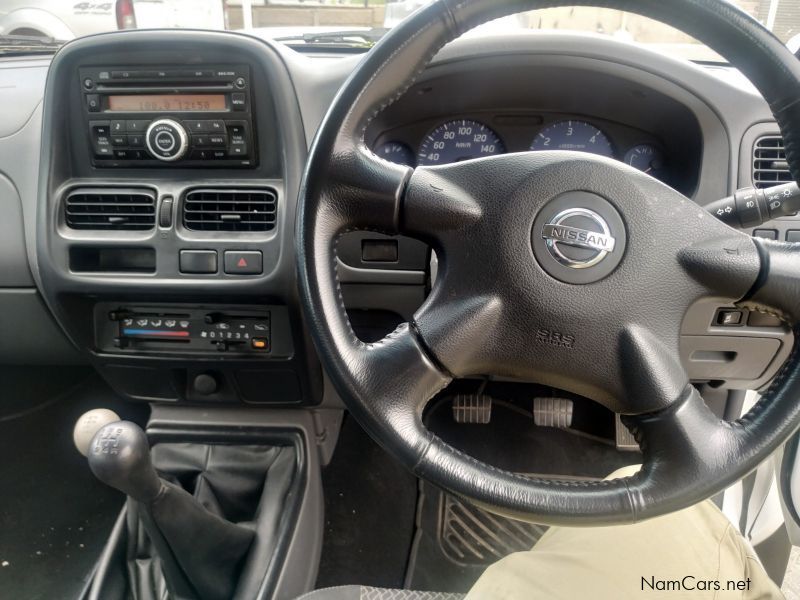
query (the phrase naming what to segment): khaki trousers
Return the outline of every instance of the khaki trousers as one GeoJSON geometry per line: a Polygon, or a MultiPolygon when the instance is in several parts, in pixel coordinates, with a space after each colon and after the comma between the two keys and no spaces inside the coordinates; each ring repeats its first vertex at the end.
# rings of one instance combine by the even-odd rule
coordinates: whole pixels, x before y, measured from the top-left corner
{"type": "MultiPolygon", "coordinates": [[[[751,546],[710,500],[681,511],[633,525],[592,528],[551,527],[530,551],[512,554],[488,568],[468,594],[466,600],[593,599],[661,598],[702,600],[709,599],[771,599],[785,597],[766,573],[751,546]]],[[[622,469],[609,478],[629,475],[637,471],[639,466],[622,469]]]]}

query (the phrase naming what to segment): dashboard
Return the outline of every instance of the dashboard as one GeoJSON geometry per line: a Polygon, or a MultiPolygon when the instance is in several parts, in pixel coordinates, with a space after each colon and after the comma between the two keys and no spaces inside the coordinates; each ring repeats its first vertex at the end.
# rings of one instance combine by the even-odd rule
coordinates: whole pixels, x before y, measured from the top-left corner
{"type": "MultiPolygon", "coordinates": [[[[304,327],[296,289],[294,234],[296,203],[308,149],[334,95],[357,63],[359,56],[301,54],[281,45],[238,34],[183,31],[129,31],[73,41],[51,60],[0,61],[0,97],[10,107],[0,124],[0,198],[6,217],[0,224],[0,310],[18,318],[0,320],[0,334],[16,343],[0,347],[0,360],[32,363],[90,362],[121,395],[137,400],[195,403],[245,403],[276,407],[338,405],[304,327]]],[[[703,205],[755,181],[754,151],[761,160],[767,148],[779,163],[779,134],[766,104],[734,70],[688,64],[619,41],[560,34],[462,39],[446,46],[407,91],[364,125],[364,143],[385,161],[427,167],[515,152],[566,150],[592,153],[645,172],[703,205]]],[[[358,336],[367,341],[379,339],[401,321],[411,319],[436,281],[436,256],[422,241],[359,230],[341,236],[337,266],[343,298],[358,336]]],[[[767,383],[791,350],[791,332],[762,315],[740,314],[729,320],[730,302],[722,298],[701,302],[685,317],[681,355],[694,380],[721,388],[758,389],[767,383]]],[[[772,222],[754,234],[784,239],[800,230],[800,222],[789,218],[772,222]]]]}

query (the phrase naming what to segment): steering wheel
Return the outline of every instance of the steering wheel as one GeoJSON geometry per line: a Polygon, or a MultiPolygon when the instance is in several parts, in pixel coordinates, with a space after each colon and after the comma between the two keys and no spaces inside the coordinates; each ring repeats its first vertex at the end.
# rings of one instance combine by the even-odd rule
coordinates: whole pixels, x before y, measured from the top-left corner
{"type": "Polygon", "coordinates": [[[549,152],[510,154],[439,167],[410,169],[377,158],[365,145],[365,130],[376,114],[406,91],[438,50],[466,31],[485,22],[525,10],[579,4],[625,10],[663,21],[701,40],[745,73],[768,101],[783,134],[788,164],[795,180],[800,174],[800,63],[770,32],[725,0],[441,0],[425,7],[387,34],[358,65],[332,103],[310,151],[299,202],[297,249],[300,288],[307,322],[326,370],[348,407],[367,432],[416,475],[495,513],[546,524],[596,525],[634,522],[678,510],[707,498],[750,472],[800,426],[800,375],[798,343],[768,391],[746,416],[733,423],[721,421],[708,409],[679,361],[679,328],[686,310],[702,296],[736,298],[740,306],[776,315],[794,327],[800,316],[800,245],[755,239],[726,225],[671,188],[623,163],[583,153],[549,152]],[[448,445],[425,428],[421,419],[426,403],[454,378],[492,374],[545,384],[589,397],[621,415],[642,449],[643,467],[635,476],[618,480],[577,482],[527,478],[486,465],[448,445]],[[439,270],[430,295],[413,318],[378,343],[361,343],[349,324],[336,274],[337,242],[343,233],[359,229],[408,235],[429,243],[439,259],[439,270]]]}

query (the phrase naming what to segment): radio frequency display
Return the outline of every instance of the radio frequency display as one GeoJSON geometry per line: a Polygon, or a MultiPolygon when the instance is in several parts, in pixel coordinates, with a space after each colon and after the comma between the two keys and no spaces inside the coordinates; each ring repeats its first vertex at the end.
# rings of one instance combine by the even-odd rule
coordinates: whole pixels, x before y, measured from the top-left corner
{"type": "Polygon", "coordinates": [[[146,95],[108,95],[108,110],[114,112],[153,112],[216,111],[226,111],[225,94],[150,94],[146,95]]]}

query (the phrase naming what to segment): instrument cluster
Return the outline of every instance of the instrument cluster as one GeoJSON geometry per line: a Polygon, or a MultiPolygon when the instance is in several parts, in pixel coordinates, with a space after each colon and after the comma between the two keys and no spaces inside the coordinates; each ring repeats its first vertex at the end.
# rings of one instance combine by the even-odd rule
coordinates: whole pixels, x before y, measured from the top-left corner
{"type": "Polygon", "coordinates": [[[669,161],[663,145],[655,136],[618,123],[556,115],[499,114],[450,119],[429,124],[418,124],[385,132],[377,137],[372,148],[377,155],[389,161],[414,167],[442,165],[512,152],[554,150],[565,150],[586,152],[619,160],[665,182],[669,182],[669,161]]]}

